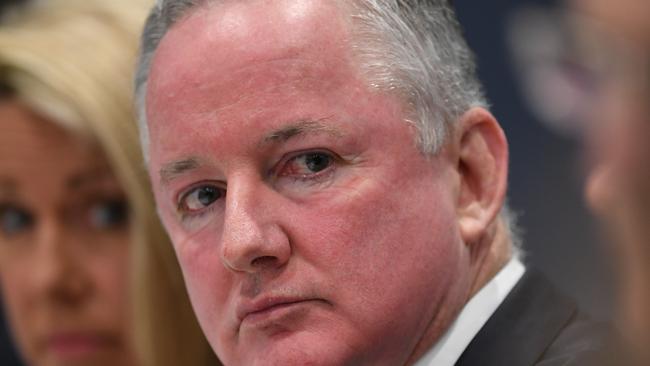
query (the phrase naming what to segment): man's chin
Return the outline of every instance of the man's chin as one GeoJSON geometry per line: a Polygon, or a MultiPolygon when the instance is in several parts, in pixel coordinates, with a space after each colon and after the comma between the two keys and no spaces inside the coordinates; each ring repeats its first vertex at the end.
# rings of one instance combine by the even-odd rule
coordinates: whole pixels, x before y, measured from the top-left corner
{"type": "Polygon", "coordinates": [[[223,357],[224,364],[230,366],[249,366],[301,365],[324,366],[353,365],[363,364],[352,358],[360,353],[355,347],[351,347],[345,338],[326,331],[315,329],[317,330],[291,330],[277,331],[269,336],[258,336],[254,338],[244,338],[239,343],[236,357],[223,357]],[[228,360],[237,360],[232,362],[228,360]]]}
{"type": "Polygon", "coordinates": [[[318,347],[318,343],[313,343],[306,346],[301,342],[294,342],[294,344],[281,345],[279,344],[263,352],[257,352],[251,356],[254,356],[241,364],[243,365],[270,365],[274,366],[287,365],[335,366],[338,365],[346,365],[359,364],[351,361],[349,355],[341,354],[340,347],[327,347],[327,349],[318,347]]]}

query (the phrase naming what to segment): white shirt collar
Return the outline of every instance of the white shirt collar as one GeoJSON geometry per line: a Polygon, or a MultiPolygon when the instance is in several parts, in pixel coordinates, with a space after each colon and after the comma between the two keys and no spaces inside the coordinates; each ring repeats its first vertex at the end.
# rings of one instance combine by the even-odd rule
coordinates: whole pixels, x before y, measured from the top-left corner
{"type": "Polygon", "coordinates": [[[477,293],[472,297],[446,332],[440,339],[414,366],[453,366],[479,331],[500,305],[525,272],[525,267],[519,259],[513,258],[477,293]]]}

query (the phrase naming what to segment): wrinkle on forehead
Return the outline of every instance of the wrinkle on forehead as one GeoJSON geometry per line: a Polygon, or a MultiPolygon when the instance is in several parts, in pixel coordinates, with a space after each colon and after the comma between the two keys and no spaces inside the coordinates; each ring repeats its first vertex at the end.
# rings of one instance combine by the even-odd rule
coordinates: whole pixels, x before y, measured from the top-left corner
{"type": "MultiPolygon", "coordinates": [[[[240,126],[249,123],[256,123],[262,118],[266,120],[270,119],[287,120],[283,115],[272,117],[266,113],[278,104],[286,105],[288,110],[298,110],[321,98],[317,95],[324,90],[335,90],[334,96],[356,86],[344,85],[351,78],[330,76],[326,66],[300,60],[282,59],[247,66],[239,70],[213,78],[207,77],[205,82],[191,90],[178,90],[161,96],[153,107],[160,113],[152,130],[154,134],[158,126],[163,126],[173,136],[180,136],[172,129],[181,128],[185,125],[203,126],[201,134],[219,132],[215,124],[236,124],[240,126]],[[174,120],[182,115],[182,122],[174,120]],[[184,103],[180,103],[176,100],[181,100],[185,97],[184,103]]],[[[303,118],[319,118],[323,115],[314,115],[309,111],[305,111],[303,118]]],[[[328,103],[326,99],[317,103],[328,103]]]]}
{"type": "MultiPolygon", "coordinates": [[[[220,115],[241,106],[250,106],[247,119],[253,119],[260,111],[262,97],[289,91],[312,93],[317,91],[311,85],[320,84],[320,88],[337,88],[358,75],[349,58],[350,49],[344,45],[345,39],[339,37],[340,44],[322,35],[320,30],[314,29],[310,37],[314,41],[299,45],[279,38],[275,46],[261,42],[247,43],[252,50],[240,50],[241,44],[231,47],[232,39],[228,38],[218,40],[198,34],[196,39],[190,36],[197,29],[190,27],[192,21],[196,22],[195,26],[202,26],[202,21],[188,19],[164,39],[160,51],[154,60],[147,98],[148,120],[150,124],[171,126],[176,121],[166,121],[163,117],[179,113],[168,113],[181,111],[186,120],[217,121],[220,115]],[[185,97],[202,91],[200,96],[193,98],[185,97]],[[342,75],[340,71],[348,69],[349,73],[342,75]],[[319,42],[318,37],[328,39],[319,42]]],[[[151,133],[155,134],[156,126],[150,126],[151,133]]],[[[297,94],[294,103],[303,100],[297,94]]],[[[335,31],[341,33],[340,28],[335,31]]]]}
{"type": "Polygon", "coordinates": [[[337,49],[339,58],[348,50],[346,38],[348,30],[338,8],[327,1],[289,0],[269,2],[263,1],[255,1],[222,4],[216,7],[202,7],[173,27],[161,41],[153,60],[149,86],[155,88],[160,87],[165,88],[166,84],[182,79],[182,85],[196,85],[203,82],[201,68],[209,68],[223,70],[232,70],[247,64],[289,57],[302,57],[314,60],[309,54],[316,53],[322,48],[337,49]],[[159,59],[164,59],[165,69],[161,70],[157,67],[159,59]],[[183,67],[189,63],[197,66],[192,68],[183,67]]]}
{"type": "MultiPolygon", "coordinates": [[[[313,86],[319,84],[321,89],[340,88],[343,82],[350,79],[346,78],[325,77],[331,73],[327,66],[318,60],[293,59],[288,57],[248,65],[222,76],[217,80],[207,79],[193,89],[198,90],[218,90],[224,87],[228,89],[227,95],[221,94],[213,100],[196,101],[192,106],[188,106],[188,113],[201,114],[200,118],[216,120],[219,115],[223,115],[234,109],[244,106],[259,105],[260,100],[264,97],[275,95],[290,94],[295,95],[295,102],[303,101],[306,95],[319,92],[313,86]]],[[[259,111],[252,108],[248,110],[249,118],[254,118],[259,111]]],[[[208,92],[207,95],[214,95],[208,92]]]]}

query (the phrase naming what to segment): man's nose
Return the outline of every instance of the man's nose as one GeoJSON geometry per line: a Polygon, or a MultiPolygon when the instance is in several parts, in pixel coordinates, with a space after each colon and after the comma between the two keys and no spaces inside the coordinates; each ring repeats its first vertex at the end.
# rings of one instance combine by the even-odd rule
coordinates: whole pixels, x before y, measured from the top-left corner
{"type": "Polygon", "coordinates": [[[33,288],[40,297],[44,297],[51,301],[66,303],[78,302],[91,289],[82,269],[83,266],[79,257],[81,253],[74,253],[81,249],[72,244],[63,225],[54,219],[46,219],[41,222],[38,232],[36,250],[33,254],[35,257],[33,262],[33,288]]]}
{"type": "Polygon", "coordinates": [[[230,184],[226,197],[226,207],[221,246],[221,257],[225,266],[233,271],[252,273],[281,267],[287,263],[291,254],[291,246],[290,241],[279,220],[281,199],[277,193],[262,183],[257,184],[248,182],[230,184]]]}

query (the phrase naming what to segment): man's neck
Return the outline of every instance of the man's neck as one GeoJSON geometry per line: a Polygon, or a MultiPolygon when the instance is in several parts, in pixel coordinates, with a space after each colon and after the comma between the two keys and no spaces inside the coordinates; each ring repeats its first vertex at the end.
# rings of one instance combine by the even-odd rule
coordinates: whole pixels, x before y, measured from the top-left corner
{"type": "Polygon", "coordinates": [[[491,243],[485,246],[484,253],[478,260],[475,272],[474,280],[470,289],[467,300],[471,299],[487,283],[509,262],[513,255],[512,240],[502,220],[498,220],[491,243]]]}
{"type": "Polygon", "coordinates": [[[494,226],[492,235],[488,235],[484,241],[470,251],[471,271],[470,282],[462,304],[458,304],[453,314],[437,314],[429,325],[427,333],[423,336],[423,340],[428,338],[433,341],[429,344],[419,344],[409,358],[408,362],[404,365],[412,365],[432,346],[437,342],[458,315],[466,303],[498,273],[508,262],[513,255],[512,244],[509,234],[502,220],[498,220],[497,224],[494,226]]]}

